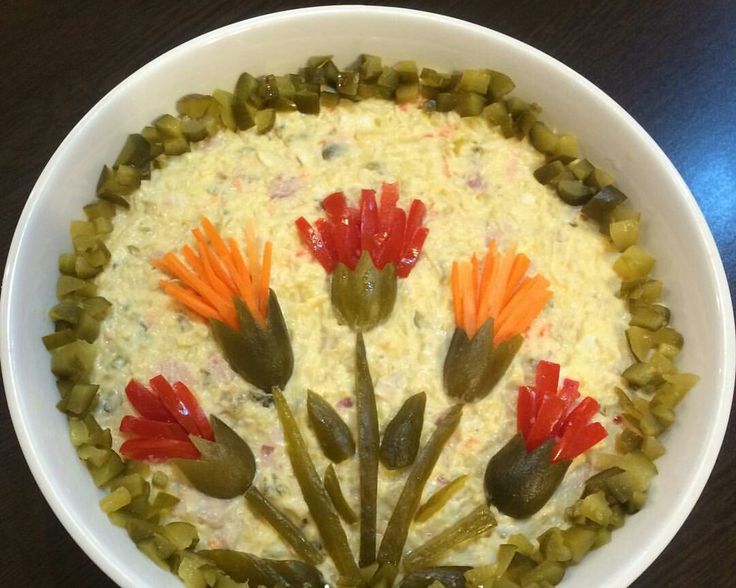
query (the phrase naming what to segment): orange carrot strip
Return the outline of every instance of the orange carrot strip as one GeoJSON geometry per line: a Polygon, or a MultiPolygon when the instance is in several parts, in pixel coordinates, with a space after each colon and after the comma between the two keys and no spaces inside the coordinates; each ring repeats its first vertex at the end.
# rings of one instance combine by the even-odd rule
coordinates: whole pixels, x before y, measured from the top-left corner
{"type": "Polygon", "coordinates": [[[190,271],[172,253],[168,253],[164,256],[164,260],[168,265],[170,272],[173,276],[178,278],[186,285],[196,292],[207,302],[215,308],[223,317],[227,317],[232,314],[234,310],[230,301],[225,299],[204,281],[190,271]]]}
{"type": "Polygon", "coordinates": [[[461,267],[461,271],[463,298],[463,315],[464,329],[469,338],[473,337],[477,329],[475,322],[475,307],[471,264],[466,262],[461,267]]]}
{"type": "Polygon", "coordinates": [[[246,225],[246,239],[247,249],[246,253],[248,260],[248,269],[251,279],[251,281],[254,286],[260,283],[260,265],[258,257],[257,244],[253,223],[251,219],[246,225]]]}
{"type": "MultiPolygon", "coordinates": [[[[237,288],[230,274],[223,266],[220,259],[208,244],[204,240],[200,242],[204,249],[203,254],[207,264],[224,288],[227,288],[229,297],[237,294],[237,288]]],[[[209,271],[207,267],[203,263],[203,268],[205,271],[209,271]]]]}
{"type": "Polygon", "coordinates": [[[500,258],[500,262],[493,278],[495,283],[493,289],[492,294],[489,298],[488,303],[489,314],[494,317],[498,317],[502,304],[503,299],[506,293],[508,277],[515,255],[515,245],[512,244],[505,254],[500,258]]]}
{"type": "Polygon", "coordinates": [[[189,246],[185,244],[181,250],[182,254],[194,272],[200,275],[204,272],[204,269],[197,253],[189,246]]]}
{"type": "Polygon", "coordinates": [[[551,297],[551,292],[547,291],[535,291],[524,299],[523,304],[518,305],[508,314],[505,317],[494,337],[494,344],[497,344],[513,336],[518,333],[524,333],[542,310],[551,297]]]}
{"type": "Polygon", "coordinates": [[[261,314],[265,317],[267,317],[268,311],[269,287],[272,258],[272,242],[266,241],[264,248],[260,288],[260,306],[261,314]]]}
{"type": "Polygon", "coordinates": [[[244,261],[234,239],[229,239],[231,257],[237,270],[233,277],[234,277],[240,291],[241,296],[250,312],[262,324],[266,324],[259,312],[251,279],[244,261]]]}
{"type": "Polygon", "coordinates": [[[515,334],[524,332],[547,302],[551,294],[546,288],[546,280],[539,275],[533,278],[525,280],[507,305],[502,310],[497,322],[496,337],[500,341],[515,334]]]}
{"type": "Polygon", "coordinates": [[[223,240],[215,227],[207,217],[202,218],[201,225],[207,237],[213,244],[218,255],[223,259],[229,257],[229,252],[223,240]]]}
{"type": "Polygon", "coordinates": [[[513,295],[529,268],[531,264],[530,260],[525,254],[521,253],[516,256],[512,265],[508,280],[507,287],[502,306],[505,306],[513,295]]]}
{"type": "Polygon", "coordinates": [[[228,288],[216,275],[211,265],[207,252],[207,245],[203,240],[197,239],[197,246],[204,271],[199,277],[205,281],[221,296],[229,301],[232,296],[228,288]]]}
{"type": "Polygon", "coordinates": [[[478,311],[479,321],[484,323],[488,316],[487,307],[488,293],[491,286],[491,279],[494,267],[494,258],[496,250],[495,240],[491,240],[483,264],[483,270],[479,290],[478,301],[479,299],[478,311]]]}
{"type": "Polygon", "coordinates": [[[461,325],[463,313],[462,312],[462,298],[460,286],[460,280],[459,275],[458,262],[454,261],[452,266],[451,275],[451,281],[455,322],[457,326],[461,325]]]}
{"type": "Polygon", "coordinates": [[[163,291],[202,318],[207,319],[214,318],[220,320],[223,318],[217,311],[205,302],[202,298],[190,291],[180,287],[173,283],[168,281],[161,280],[159,283],[163,291]]]}

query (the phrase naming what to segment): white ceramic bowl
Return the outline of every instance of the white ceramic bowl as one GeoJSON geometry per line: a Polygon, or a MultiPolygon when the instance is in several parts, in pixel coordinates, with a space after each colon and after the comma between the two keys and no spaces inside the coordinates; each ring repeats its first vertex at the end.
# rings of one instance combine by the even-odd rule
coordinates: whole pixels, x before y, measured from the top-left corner
{"type": "Polygon", "coordinates": [[[176,98],[188,92],[208,92],[217,87],[232,87],[241,70],[259,74],[295,71],[309,54],[335,53],[337,64],[345,64],[363,52],[381,55],[388,61],[408,58],[441,70],[488,66],[510,73],[517,85],[517,94],[543,104],[545,119],[558,128],[578,134],[587,157],[612,171],[646,219],[646,239],[657,258],[656,276],[664,279],[677,326],[687,338],[681,368],[699,373],[702,381],[681,406],[677,423],[666,435],[667,453],[658,463],[660,473],[653,485],[648,506],[614,534],[612,542],[569,571],[563,584],[569,588],[627,586],[655,559],[678,530],[695,503],[711,471],[725,431],[731,403],[734,374],[734,324],[726,278],[714,241],[695,200],[669,160],[641,127],[603,92],[562,64],[523,43],[487,29],[447,17],[402,9],[369,7],[328,7],[279,13],[242,22],[203,35],[163,55],[129,77],[108,94],[75,127],[50,160],[31,193],[16,230],[5,271],[2,298],[2,359],[5,388],[13,422],[26,458],[40,488],[61,522],[86,553],[118,584],[129,588],[182,586],[175,577],[158,569],[136,550],[123,531],[111,525],[95,504],[101,498],[68,441],[66,419],[55,408],[57,393],[48,367],[49,357],[39,340],[51,327],[46,313],[53,304],[57,254],[69,248],[67,227],[93,195],[100,166],[113,160],[127,134],[148,124],[159,113],[172,110],[176,98]]]}

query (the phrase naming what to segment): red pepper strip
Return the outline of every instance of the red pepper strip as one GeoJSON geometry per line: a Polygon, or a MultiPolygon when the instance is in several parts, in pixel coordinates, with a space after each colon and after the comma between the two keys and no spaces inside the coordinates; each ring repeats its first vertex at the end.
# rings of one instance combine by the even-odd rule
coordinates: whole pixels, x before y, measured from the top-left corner
{"type": "Polygon", "coordinates": [[[314,257],[324,268],[328,273],[332,273],[336,261],[320,235],[309,223],[304,217],[301,217],[294,222],[306,246],[311,250],[314,257]]]}
{"type": "Polygon", "coordinates": [[[361,250],[365,250],[370,251],[372,242],[372,238],[374,234],[378,229],[378,209],[375,196],[375,191],[363,189],[361,195],[361,216],[360,220],[361,234],[361,241],[360,246],[361,250]]]}
{"type": "Polygon", "coordinates": [[[168,410],[174,417],[179,424],[190,434],[198,436],[202,436],[195,419],[190,412],[188,407],[183,403],[174,389],[168,381],[161,375],[157,375],[149,381],[151,386],[168,410]]]}
{"type": "Polygon", "coordinates": [[[543,398],[535,420],[527,436],[525,439],[528,451],[532,451],[538,447],[551,437],[552,431],[557,422],[563,415],[565,408],[564,402],[555,396],[548,396],[543,398]]]}
{"type": "Polygon", "coordinates": [[[398,183],[383,183],[381,187],[381,204],[383,208],[385,198],[386,203],[390,208],[394,208],[398,202],[399,196],[398,183]]]}
{"type": "Polygon", "coordinates": [[[163,461],[174,458],[197,459],[201,457],[201,455],[194,445],[189,441],[184,441],[168,439],[128,439],[120,446],[120,452],[125,458],[134,460],[163,461]]]}
{"type": "Polygon", "coordinates": [[[162,422],[146,418],[127,415],[121,420],[120,431],[147,438],[159,438],[175,440],[188,441],[189,439],[187,431],[177,423],[173,422],[162,422]]]}
{"type": "Polygon", "coordinates": [[[331,224],[324,219],[319,219],[315,221],[316,229],[321,237],[325,247],[332,259],[335,260],[339,259],[335,247],[335,241],[333,228],[331,224]]]}
{"type": "Polygon", "coordinates": [[[429,233],[429,229],[425,227],[420,227],[408,241],[408,246],[405,250],[397,267],[397,276],[401,278],[407,277],[417,262],[424,243],[429,233]]]}
{"type": "Polygon", "coordinates": [[[176,422],[174,418],[166,409],[159,398],[150,391],[143,385],[135,380],[130,380],[125,389],[125,392],[130,402],[139,414],[149,419],[162,422],[176,422]]]}
{"type": "Polygon", "coordinates": [[[564,401],[565,401],[568,407],[580,396],[579,389],[579,382],[571,379],[565,378],[561,388],[557,395],[564,401]]]}
{"type": "Polygon", "coordinates": [[[391,213],[390,224],[387,233],[387,237],[379,251],[377,251],[375,260],[377,269],[382,269],[388,263],[398,264],[400,259],[406,222],[406,214],[404,210],[400,208],[394,208],[391,213]]]}
{"type": "Polygon", "coordinates": [[[426,213],[426,207],[422,201],[416,199],[412,202],[407,220],[405,245],[407,245],[414,235],[417,230],[421,227],[426,213]]]}
{"type": "Polygon", "coordinates": [[[533,388],[525,386],[520,386],[517,401],[517,430],[526,439],[528,436],[532,426],[534,418],[534,407],[535,401],[533,388]]]}
{"type": "Polygon", "coordinates": [[[179,400],[186,406],[196,425],[200,433],[200,436],[207,440],[214,441],[214,435],[209,420],[190,389],[180,381],[176,381],[173,386],[174,390],[178,396],[179,400]]]}
{"type": "Polygon", "coordinates": [[[570,428],[561,440],[557,443],[553,449],[552,458],[552,463],[573,459],[586,451],[602,440],[607,437],[607,431],[599,422],[593,422],[576,431],[570,428]]]}
{"type": "Polygon", "coordinates": [[[542,396],[555,396],[557,392],[558,386],[560,368],[559,364],[552,363],[544,360],[540,360],[537,366],[536,375],[535,388],[538,394],[542,396]]]}
{"type": "Polygon", "coordinates": [[[323,201],[322,205],[327,214],[329,219],[334,223],[339,223],[346,216],[347,206],[347,202],[344,193],[340,192],[336,192],[327,196],[323,201]]]}
{"type": "Polygon", "coordinates": [[[596,400],[590,397],[587,397],[577,405],[564,419],[560,428],[559,436],[564,436],[570,428],[574,431],[582,428],[599,410],[599,405],[596,400]]]}

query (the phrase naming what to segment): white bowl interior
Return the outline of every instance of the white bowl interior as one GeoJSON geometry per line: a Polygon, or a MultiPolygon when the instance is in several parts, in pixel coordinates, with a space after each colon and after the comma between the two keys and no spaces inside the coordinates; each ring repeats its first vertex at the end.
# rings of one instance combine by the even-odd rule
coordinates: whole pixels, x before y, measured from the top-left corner
{"type": "Polygon", "coordinates": [[[517,94],[544,105],[546,120],[556,127],[579,135],[587,157],[612,171],[646,219],[646,242],[657,256],[656,274],[667,284],[667,301],[674,309],[674,322],[688,340],[680,366],[701,376],[701,382],[679,409],[680,417],[666,437],[668,452],[658,463],[659,470],[648,506],[614,534],[612,542],[569,571],[564,586],[582,588],[594,583],[601,588],[628,585],[654,560],[682,524],[707,480],[725,432],[734,382],[734,337],[733,318],[724,271],[713,240],[697,205],[675,169],[645,132],[607,96],[559,62],[515,40],[480,27],[445,17],[401,9],[354,7],[329,7],[281,13],[238,23],[197,38],[153,61],[116,87],[77,125],[53,156],[33,190],[16,231],[5,272],[2,305],[2,355],[6,392],[15,427],[29,465],[44,495],[72,536],[102,569],[123,587],[180,587],[179,580],[157,568],[136,550],[123,531],[112,526],[95,504],[101,498],[68,440],[65,418],[55,410],[56,392],[40,337],[52,328],[46,314],[53,304],[57,254],[69,248],[68,225],[92,198],[100,166],[113,160],[127,133],[144,126],[160,113],[173,110],[175,99],[186,93],[232,87],[241,70],[259,74],[295,71],[308,55],[334,52],[337,64],[345,64],[363,52],[381,55],[388,61],[409,58],[438,69],[490,67],[509,73],[517,83],[517,94]]]}

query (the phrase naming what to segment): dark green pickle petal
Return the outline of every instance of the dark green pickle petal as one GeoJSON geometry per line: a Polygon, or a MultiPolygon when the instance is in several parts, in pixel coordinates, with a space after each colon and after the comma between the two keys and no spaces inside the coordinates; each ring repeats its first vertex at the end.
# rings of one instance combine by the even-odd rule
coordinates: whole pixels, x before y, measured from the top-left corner
{"type": "Polygon", "coordinates": [[[399,588],[426,588],[435,582],[439,582],[446,588],[465,588],[466,584],[465,574],[472,568],[468,566],[444,566],[440,567],[427,568],[413,572],[405,576],[399,585],[399,588]]]}
{"type": "Polygon", "coordinates": [[[408,398],[386,427],[380,447],[380,456],[381,462],[387,469],[399,469],[409,466],[414,462],[419,448],[425,413],[426,395],[423,391],[408,398]]]}
{"type": "Polygon", "coordinates": [[[471,340],[468,338],[464,330],[457,326],[453,336],[446,357],[443,370],[444,384],[449,396],[463,402],[474,402],[487,396],[505,373],[523,341],[519,334],[493,347],[493,319],[489,318],[471,340]]]}
{"type": "Polygon", "coordinates": [[[308,389],[307,398],[307,410],[310,424],[326,457],[335,463],[339,463],[355,454],[355,444],[350,429],[331,405],[320,395],[308,389]]]}
{"type": "Polygon", "coordinates": [[[368,252],[364,252],[353,271],[339,262],[332,275],[331,286],[331,297],[333,306],[340,321],[354,329],[370,330],[388,318],[394,307],[397,289],[395,269],[394,264],[386,264],[382,270],[376,269],[368,252]]]}
{"type": "Polygon", "coordinates": [[[563,461],[552,464],[550,458],[555,440],[550,440],[529,453],[523,438],[518,432],[509,442],[490,459],[485,473],[484,484],[487,501],[495,506],[503,513],[516,518],[526,518],[537,512],[545,505],[562,481],[571,461],[563,461]]]}
{"type": "Polygon", "coordinates": [[[192,441],[203,456],[198,460],[175,459],[171,462],[177,466],[197,490],[215,498],[232,498],[243,494],[250,486],[255,475],[256,467],[255,458],[249,446],[240,436],[217,417],[211,415],[210,419],[216,442],[211,442],[199,437],[191,436],[192,441]]]}
{"type": "Polygon", "coordinates": [[[240,299],[234,298],[240,324],[240,330],[236,331],[218,320],[211,320],[212,333],[230,367],[245,380],[269,394],[273,387],[284,387],[290,378],[293,370],[293,353],[286,325],[275,293],[271,289],[269,299],[269,308],[266,329],[261,328],[255,321],[245,305],[240,299]]]}

